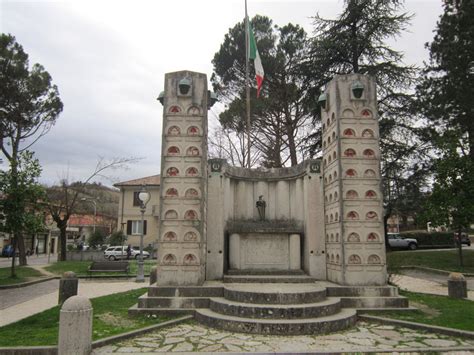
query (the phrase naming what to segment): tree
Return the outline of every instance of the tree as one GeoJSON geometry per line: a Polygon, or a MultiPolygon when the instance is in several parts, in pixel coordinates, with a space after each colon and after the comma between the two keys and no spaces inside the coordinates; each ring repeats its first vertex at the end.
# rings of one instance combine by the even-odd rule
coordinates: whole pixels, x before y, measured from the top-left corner
{"type": "MultiPolygon", "coordinates": [[[[474,11],[474,3],[470,1],[457,1],[453,0],[444,2],[444,12],[439,21],[433,43],[426,45],[430,51],[430,60],[423,74],[421,83],[417,89],[417,107],[425,116],[429,123],[424,138],[434,147],[437,157],[435,161],[433,190],[426,207],[428,217],[433,225],[447,224],[459,233],[474,221],[474,100],[474,87],[472,83],[474,79],[474,19],[472,15],[474,11]]],[[[461,243],[459,243],[460,261],[462,266],[462,254],[461,243]]]]}
{"type": "MultiPolygon", "coordinates": [[[[411,16],[402,12],[403,0],[345,0],[343,12],[334,20],[325,19],[317,15],[314,19],[314,33],[311,54],[302,65],[303,70],[315,73],[307,77],[313,80],[306,85],[323,86],[336,74],[359,73],[374,76],[377,85],[378,108],[380,133],[382,173],[384,184],[385,208],[385,220],[389,218],[389,213],[396,208],[406,196],[398,194],[401,185],[410,185],[409,181],[401,182],[409,179],[416,165],[421,166],[428,147],[418,137],[419,133],[413,111],[414,96],[412,93],[417,80],[418,71],[416,67],[403,64],[403,54],[388,46],[387,40],[397,38],[408,26],[411,16]]],[[[313,142],[313,153],[319,150],[319,137],[311,137],[313,142]]]]}
{"type": "MultiPolygon", "coordinates": [[[[27,265],[26,256],[23,244],[18,243],[23,234],[28,233],[34,234],[44,229],[44,221],[42,200],[44,200],[45,194],[44,188],[38,184],[37,180],[41,172],[41,168],[37,159],[35,159],[33,153],[28,151],[24,151],[19,155],[15,173],[14,175],[11,169],[8,171],[0,171],[0,190],[3,195],[1,202],[3,214],[5,215],[5,231],[11,234],[12,240],[13,250],[19,249],[20,261],[19,265],[27,265]]],[[[15,278],[15,251],[12,260],[11,276],[15,278]]]]}
{"type": "Polygon", "coordinates": [[[123,231],[117,231],[113,233],[112,233],[109,238],[108,237],[107,243],[114,246],[120,246],[124,245],[126,240],[127,240],[127,235],[124,234],[123,231]]]}
{"type": "Polygon", "coordinates": [[[48,196],[48,205],[49,211],[60,232],[59,241],[60,239],[60,261],[66,261],[66,245],[67,239],[66,230],[69,219],[74,212],[81,197],[85,195],[85,188],[89,182],[96,178],[101,176],[106,170],[113,169],[122,168],[138,160],[137,158],[115,158],[107,160],[100,157],[93,172],[84,182],[69,183],[65,178],[61,183],[61,185],[49,188],[47,192],[48,196]]]}
{"type": "MultiPolygon", "coordinates": [[[[269,18],[257,15],[250,22],[256,36],[265,71],[265,79],[260,98],[256,98],[255,90],[252,89],[251,105],[252,109],[251,128],[252,146],[261,153],[261,164],[270,167],[280,167],[286,164],[296,165],[301,159],[302,152],[305,148],[305,139],[311,126],[314,107],[308,87],[303,84],[305,80],[304,76],[298,69],[299,62],[307,55],[308,45],[306,32],[299,25],[288,24],[282,27],[274,26],[269,18]]],[[[211,80],[215,91],[226,105],[226,110],[219,115],[220,122],[225,132],[235,132],[238,140],[243,141],[246,128],[245,65],[245,37],[244,22],[240,22],[230,29],[213,60],[214,70],[211,80]]],[[[247,160],[246,154],[241,157],[247,160]]],[[[229,141],[230,146],[235,141],[229,141]]]]}
{"type": "Polygon", "coordinates": [[[93,249],[97,249],[100,246],[105,243],[106,237],[104,233],[101,229],[98,229],[92,233],[88,239],[89,246],[93,249]]]}
{"type": "MultiPolygon", "coordinates": [[[[60,99],[57,87],[51,83],[51,77],[40,64],[34,64],[30,70],[28,56],[24,51],[21,45],[16,42],[15,37],[5,34],[0,34],[0,149],[10,164],[11,183],[15,184],[17,180],[18,169],[21,153],[26,151],[39,139],[47,133],[54,124],[59,114],[63,110],[63,105],[60,99]],[[25,146],[21,145],[26,142],[25,146]]],[[[20,256],[20,264],[26,263],[24,242],[21,233],[15,237],[18,244],[20,256]]],[[[22,214],[23,210],[18,210],[14,214],[22,214]]],[[[21,187],[11,187],[15,191],[21,187]]]]}

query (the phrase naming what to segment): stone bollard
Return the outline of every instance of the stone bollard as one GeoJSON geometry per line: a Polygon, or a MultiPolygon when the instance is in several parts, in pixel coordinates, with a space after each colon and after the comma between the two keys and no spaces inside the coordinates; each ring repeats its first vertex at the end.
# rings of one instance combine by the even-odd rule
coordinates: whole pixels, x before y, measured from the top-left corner
{"type": "Polygon", "coordinates": [[[153,266],[150,271],[150,285],[155,284],[157,281],[157,266],[153,266]]]}
{"type": "Polygon", "coordinates": [[[448,293],[449,297],[456,298],[467,298],[467,283],[463,274],[455,272],[449,274],[448,281],[448,293]]]}
{"type": "Polygon", "coordinates": [[[64,302],[60,312],[60,314],[58,348],[58,355],[67,355],[72,354],[83,355],[90,354],[92,349],[92,327],[93,311],[92,306],[88,298],[83,296],[73,296],[64,302]]]}
{"type": "Polygon", "coordinates": [[[62,304],[69,298],[77,295],[78,291],[78,280],[75,273],[70,271],[64,273],[62,278],[60,279],[58,304],[62,304]]]}

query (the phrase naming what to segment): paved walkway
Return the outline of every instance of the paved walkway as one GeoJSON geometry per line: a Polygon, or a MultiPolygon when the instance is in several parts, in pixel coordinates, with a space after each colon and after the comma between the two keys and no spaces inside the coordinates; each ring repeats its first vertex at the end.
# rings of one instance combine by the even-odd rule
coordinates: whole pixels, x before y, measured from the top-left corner
{"type": "Polygon", "coordinates": [[[266,353],[283,352],[299,353],[308,352],[361,352],[390,350],[394,353],[435,349],[446,349],[454,347],[466,347],[462,349],[452,349],[452,354],[471,354],[472,352],[466,349],[474,350],[474,340],[467,340],[393,326],[362,322],[358,322],[357,326],[346,331],[327,335],[283,336],[274,336],[234,333],[212,329],[195,323],[178,325],[173,327],[151,332],[138,337],[94,350],[92,354],[97,355],[121,353],[135,353],[148,354],[170,352],[201,352],[205,353],[218,352],[262,352],[266,353]]]}

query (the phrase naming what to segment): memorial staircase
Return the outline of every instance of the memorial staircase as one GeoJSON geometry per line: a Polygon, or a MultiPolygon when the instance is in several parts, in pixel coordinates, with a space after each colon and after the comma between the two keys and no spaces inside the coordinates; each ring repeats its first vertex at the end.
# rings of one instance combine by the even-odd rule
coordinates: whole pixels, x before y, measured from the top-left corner
{"type": "Polygon", "coordinates": [[[270,272],[230,272],[224,277],[223,282],[207,282],[202,286],[150,286],[147,293],[139,298],[138,304],[129,310],[129,314],[193,314],[196,320],[208,326],[235,332],[290,335],[295,334],[321,334],[333,332],[348,328],[355,324],[358,312],[377,310],[409,309],[407,299],[398,295],[398,288],[390,286],[343,286],[323,281],[316,281],[302,272],[293,271],[277,274],[270,272]]]}

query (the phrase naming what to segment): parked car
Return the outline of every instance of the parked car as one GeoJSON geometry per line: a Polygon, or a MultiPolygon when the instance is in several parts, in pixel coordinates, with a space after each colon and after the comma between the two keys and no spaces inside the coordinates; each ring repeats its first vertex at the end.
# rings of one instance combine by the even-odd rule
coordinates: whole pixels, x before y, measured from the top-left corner
{"type": "MultiPolygon", "coordinates": [[[[468,234],[463,232],[461,232],[461,244],[465,244],[469,246],[471,245],[471,242],[468,234]]],[[[456,232],[455,231],[454,236],[456,244],[457,245],[459,239],[458,235],[460,234],[456,232]]]]}
{"type": "MultiPolygon", "coordinates": [[[[111,260],[127,259],[127,246],[109,246],[104,252],[104,258],[111,260]]],[[[133,247],[131,250],[131,254],[130,258],[133,258],[138,259],[138,258],[140,254],[139,247],[137,251],[137,247],[133,247]]],[[[145,259],[150,257],[150,255],[147,251],[143,251],[143,258],[145,259]]]]}
{"type": "Polygon", "coordinates": [[[4,257],[12,257],[13,255],[13,246],[9,244],[10,245],[6,245],[2,250],[2,252],[1,256],[4,257]]]}
{"type": "Polygon", "coordinates": [[[405,249],[416,250],[418,247],[418,242],[416,239],[412,238],[405,238],[400,236],[400,234],[396,233],[388,233],[388,241],[391,248],[401,248],[405,249]]]}

